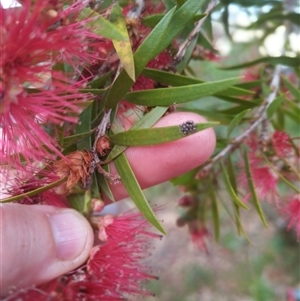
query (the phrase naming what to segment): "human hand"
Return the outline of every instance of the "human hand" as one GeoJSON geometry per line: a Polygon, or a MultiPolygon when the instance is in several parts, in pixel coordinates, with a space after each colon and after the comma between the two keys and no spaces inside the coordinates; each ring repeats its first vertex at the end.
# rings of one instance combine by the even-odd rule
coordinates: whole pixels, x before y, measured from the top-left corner
{"type": "MultiPolygon", "coordinates": [[[[0,296],[6,295],[10,287],[15,286],[19,288],[44,283],[58,276],[68,272],[83,264],[87,259],[94,240],[93,230],[86,219],[79,213],[72,209],[64,209],[51,206],[39,205],[26,206],[18,204],[0,204],[0,296]]],[[[126,155],[137,178],[142,188],[146,188],[161,183],[186,172],[200,165],[209,158],[215,148],[215,136],[212,129],[207,129],[176,141],[159,145],[143,147],[131,147],[126,150],[126,155]]],[[[156,123],[155,127],[159,127],[180,124],[188,120],[192,120],[196,123],[205,121],[202,117],[193,113],[173,113],[164,117],[156,123]]],[[[111,185],[112,193],[117,201],[127,196],[126,191],[122,184],[111,185]]],[[[111,172],[115,174],[115,168],[111,165],[111,172]]]]}

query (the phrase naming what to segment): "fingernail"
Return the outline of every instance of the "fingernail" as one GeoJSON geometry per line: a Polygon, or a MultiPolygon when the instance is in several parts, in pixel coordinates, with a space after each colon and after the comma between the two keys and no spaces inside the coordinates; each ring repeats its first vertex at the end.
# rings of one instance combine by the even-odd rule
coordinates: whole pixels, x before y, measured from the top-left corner
{"type": "Polygon", "coordinates": [[[84,217],[70,211],[65,212],[60,212],[50,215],[49,218],[52,229],[54,239],[56,243],[57,249],[57,255],[59,259],[66,260],[70,260],[74,259],[82,254],[86,247],[87,240],[88,234],[88,224],[84,218],[84,217]]]}

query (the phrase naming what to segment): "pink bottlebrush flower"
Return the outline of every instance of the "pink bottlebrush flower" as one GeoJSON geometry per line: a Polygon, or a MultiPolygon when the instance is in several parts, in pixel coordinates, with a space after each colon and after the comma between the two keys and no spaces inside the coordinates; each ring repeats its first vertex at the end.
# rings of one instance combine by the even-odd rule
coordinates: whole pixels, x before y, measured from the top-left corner
{"type": "Polygon", "coordinates": [[[105,226],[105,229],[100,229],[106,231],[106,239],[92,249],[88,263],[77,270],[60,277],[44,285],[39,286],[35,288],[23,289],[15,293],[8,297],[10,301],[22,300],[49,301],[92,301],[96,300],[107,301],[121,301],[130,300],[132,295],[140,295],[147,296],[152,294],[141,287],[143,283],[151,279],[156,279],[141,260],[150,255],[149,246],[153,238],[158,238],[162,236],[149,232],[150,224],[138,213],[127,212],[128,213],[115,217],[110,216],[99,217],[100,227],[105,226]],[[103,222],[106,217],[108,217],[109,222],[103,222]]]}
{"type": "Polygon", "coordinates": [[[79,92],[85,82],[84,81],[76,83],[66,77],[65,73],[52,70],[53,66],[58,63],[68,63],[74,70],[70,76],[74,77],[80,66],[84,67],[94,62],[97,58],[97,53],[89,49],[91,39],[97,39],[97,35],[92,34],[84,25],[87,21],[77,21],[70,18],[83,7],[84,3],[80,2],[75,3],[65,10],[48,14],[49,2],[45,0],[33,2],[29,0],[24,0],[21,7],[10,9],[3,9],[0,5],[0,16],[4,21],[0,23],[0,43],[1,47],[0,62],[0,98],[1,102],[0,109],[0,121],[2,128],[0,139],[1,156],[0,160],[2,165],[6,165],[8,169],[12,168],[19,169],[23,167],[23,162],[30,162],[47,158],[52,159],[47,153],[51,152],[60,155],[58,146],[54,139],[44,130],[44,126],[51,124],[60,125],[64,122],[78,122],[76,117],[82,110],[80,105],[92,96],[79,92]],[[68,18],[68,22],[63,23],[68,18]]]}
{"type": "Polygon", "coordinates": [[[297,236],[297,239],[299,242],[300,238],[300,194],[296,194],[292,199],[292,200],[281,209],[281,213],[285,216],[286,221],[288,222],[287,229],[289,230],[293,227],[295,228],[297,236]]]}
{"type": "Polygon", "coordinates": [[[272,144],[275,152],[278,157],[284,158],[288,156],[292,153],[293,149],[290,136],[285,132],[283,131],[276,131],[273,133],[272,140],[272,144]]]}

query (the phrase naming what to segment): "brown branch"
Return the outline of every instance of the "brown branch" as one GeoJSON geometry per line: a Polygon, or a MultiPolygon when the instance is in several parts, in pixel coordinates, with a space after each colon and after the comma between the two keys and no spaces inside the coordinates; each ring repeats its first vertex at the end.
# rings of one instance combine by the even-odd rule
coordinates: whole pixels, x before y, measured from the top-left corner
{"type": "Polygon", "coordinates": [[[249,128],[245,130],[242,134],[237,137],[229,144],[219,153],[210,160],[196,175],[196,180],[206,176],[210,171],[215,163],[226,156],[230,152],[237,148],[257,127],[265,121],[267,117],[266,113],[269,106],[275,99],[279,89],[281,68],[278,64],[275,69],[272,80],[270,85],[271,93],[267,97],[264,104],[258,109],[257,114],[257,119],[251,124],[249,128]]]}
{"type": "Polygon", "coordinates": [[[186,39],[179,47],[178,51],[174,58],[172,63],[171,66],[174,67],[180,62],[182,61],[184,57],[188,47],[191,43],[193,40],[197,38],[200,31],[202,25],[207,17],[207,16],[214,8],[217,4],[217,2],[216,0],[212,0],[208,5],[207,9],[205,11],[206,16],[197,22],[195,27],[193,30],[186,39]]]}

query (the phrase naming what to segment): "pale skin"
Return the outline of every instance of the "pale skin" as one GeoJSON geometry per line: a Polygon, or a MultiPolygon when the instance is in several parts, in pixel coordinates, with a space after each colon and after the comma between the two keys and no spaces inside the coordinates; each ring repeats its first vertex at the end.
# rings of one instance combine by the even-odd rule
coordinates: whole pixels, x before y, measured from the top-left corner
{"type": "MultiPolygon", "coordinates": [[[[94,238],[93,231],[86,219],[77,212],[71,209],[63,209],[50,206],[33,205],[29,206],[14,204],[0,204],[0,295],[5,297],[10,287],[26,287],[43,283],[74,269],[81,265],[87,260],[94,238]]],[[[137,178],[142,188],[147,188],[166,181],[174,177],[184,173],[204,163],[211,155],[215,147],[215,135],[213,129],[207,129],[176,141],[149,147],[131,147],[126,150],[126,155],[137,178]]],[[[156,123],[155,127],[160,127],[181,124],[189,119],[196,123],[205,122],[205,118],[193,113],[173,113],[164,117],[156,123]]],[[[125,189],[122,184],[111,185],[115,199],[119,200],[127,196],[125,189]]],[[[115,173],[115,169],[112,164],[110,172],[115,173]]]]}

